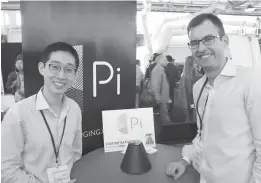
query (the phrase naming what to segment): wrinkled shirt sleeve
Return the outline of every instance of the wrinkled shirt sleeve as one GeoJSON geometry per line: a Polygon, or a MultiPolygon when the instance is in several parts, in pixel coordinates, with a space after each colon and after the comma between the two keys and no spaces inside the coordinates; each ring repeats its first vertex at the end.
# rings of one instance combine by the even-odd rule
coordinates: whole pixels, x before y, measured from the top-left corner
{"type": "Polygon", "coordinates": [[[199,145],[197,143],[199,140],[199,136],[197,135],[192,142],[192,144],[190,145],[185,145],[182,150],[182,155],[183,159],[187,161],[190,165],[193,160],[197,150],[197,147],[195,146],[199,145]]]}
{"type": "MultiPolygon", "coordinates": [[[[201,154],[202,154],[200,144],[199,129],[199,124],[198,122],[199,120],[197,115],[197,128],[198,128],[196,137],[193,140],[191,145],[185,145],[182,150],[182,155],[183,159],[187,161],[189,164],[193,161],[197,161],[198,162],[193,162],[193,167],[195,163],[199,165],[201,160],[201,158],[197,158],[198,155],[201,154]]],[[[197,90],[195,84],[193,87],[193,96],[194,104],[196,103],[196,99],[195,99],[198,94],[197,95],[197,90]]]]}
{"type": "Polygon", "coordinates": [[[79,107],[78,113],[77,128],[76,134],[73,142],[74,159],[74,163],[80,159],[82,155],[82,115],[79,107]]]}
{"type": "Polygon", "coordinates": [[[246,93],[246,108],[248,115],[253,135],[253,142],[255,147],[256,153],[256,158],[252,172],[253,173],[251,179],[250,183],[261,183],[261,74],[255,74],[253,78],[251,78],[250,86],[249,87],[246,93]]]}

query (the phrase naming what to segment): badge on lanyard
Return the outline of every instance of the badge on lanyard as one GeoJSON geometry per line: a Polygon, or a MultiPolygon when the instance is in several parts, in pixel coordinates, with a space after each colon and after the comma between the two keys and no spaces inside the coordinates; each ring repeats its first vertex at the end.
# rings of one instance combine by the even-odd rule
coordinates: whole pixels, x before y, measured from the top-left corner
{"type": "Polygon", "coordinates": [[[49,183],[68,183],[70,180],[70,174],[69,169],[67,165],[63,165],[65,166],[61,166],[50,168],[47,169],[47,172],[49,183]]]}

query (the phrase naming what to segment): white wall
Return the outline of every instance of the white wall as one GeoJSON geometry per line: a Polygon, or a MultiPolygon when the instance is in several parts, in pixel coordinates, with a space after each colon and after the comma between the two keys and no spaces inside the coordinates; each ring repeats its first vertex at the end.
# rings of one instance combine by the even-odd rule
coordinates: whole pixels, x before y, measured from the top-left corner
{"type": "MultiPolygon", "coordinates": [[[[181,13],[161,12],[149,12],[147,16],[147,24],[150,36],[151,35],[155,35],[164,19],[181,17],[186,17],[186,16],[191,14],[187,13],[181,13]]],[[[244,22],[242,21],[249,22],[256,22],[256,18],[259,16],[245,16],[225,15],[218,15],[218,16],[221,20],[225,22],[229,21],[234,22],[244,22]]],[[[141,34],[143,33],[142,27],[141,24],[141,12],[139,11],[138,10],[136,18],[137,22],[137,32],[141,34]]],[[[187,26],[188,21],[190,21],[190,19],[183,19],[181,18],[181,22],[185,25],[187,26]]],[[[176,23],[178,26],[180,23],[180,21],[177,21],[173,23],[176,23]]]]}
{"type": "Polygon", "coordinates": [[[245,36],[233,35],[229,35],[230,44],[230,48],[232,59],[237,65],[242,66],[257,68],[261,68],[260,66],[261,64],[261,55],[257,37],[253,36],[245,36]]]}
{"type": "Polygon", "coordinates": [[[140,60],[141,66],[140,65],[141,70],[145,73],[146,68],[148,63],[149,58],[146,56],[148,56],[148,52],[145,46],[138,46],[140,47],[136,47],[136,59],[140,60]]]}
{"type": "Polygon", "coordinates": [[[254,39],[250,39],[250,44],[252,53],[253,61],[253,66],[261,71],[261,45],[260,45],[258,40],[255,36],[254,39]],[[260,46],[257,46],[258,45],[260,46]]]}
{"type": "Polygon", "coordinates": [[[177,64],[178,63],[184,63],[187,56],[191,55],[191,51],[186,45],[182,47],[179,47],[169,46],[166,52],[167,55],[171,55],[177,64]]]}
{"type": "Polygon", "coordinates": [[[253,67],[253,62],[252,57],[250,44],[248,39],[247,36],[243,36],[231,35],[230,37],[229,35],[230,47],[230,48],[232,59],[236,64],[237,65],[251,67],[253,67]]]}

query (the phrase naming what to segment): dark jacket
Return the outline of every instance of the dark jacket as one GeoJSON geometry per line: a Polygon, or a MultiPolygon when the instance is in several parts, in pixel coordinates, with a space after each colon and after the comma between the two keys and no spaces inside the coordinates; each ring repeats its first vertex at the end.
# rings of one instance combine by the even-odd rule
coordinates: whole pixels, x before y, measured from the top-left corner
{"type": "Polygon", "coordinates": [[[8,76],[7,80],[6,85],[7,92],[11,92],[13,95],[17,89],[21,87],[19,86],[17,86],[17,85],[12,88],[13,87],[11,87],[14,81],[17,80],[17,74],[14,70],[14,72],[11,72],[8,76]]]}
{"type": "Polygon", "coordinates": [[[146,79],[150,78],[152,70],[153,70],[156,65],[155,61],[153,64],[152,62],[146,70],[145,75],[145,79],[146,79]]]}
{"type": "Polygon", "coordinates": [[[168,63],[165,67],[165,72],[168,79],[170,85],[173,85],[180,80],[180,76],[178,67],[176,66],[172,63],[168,63]]]}

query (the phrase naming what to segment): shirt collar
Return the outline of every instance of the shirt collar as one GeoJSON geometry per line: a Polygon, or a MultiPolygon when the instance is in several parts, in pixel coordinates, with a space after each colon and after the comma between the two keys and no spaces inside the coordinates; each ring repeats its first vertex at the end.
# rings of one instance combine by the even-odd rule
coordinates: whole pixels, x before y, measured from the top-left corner
{"type": "MultiPolygon", "coordinates": [[[[43,87],[39,90],[39,91],[36,96],[36,110],[41,110],[50,109],[50,107],[42,93],[43,87]]],[[[63,108],[64,108],[67,107],[65,108],[70,107],[66,104],[68,104],[68,100],[66,96],[67,95],[64,95],[62,100],[63,104],[63,108]]]]}
{"type": "Polygon", "coordinates": [[[234,60],[228,60],[225,66],[221,72],[220,75],[225,76],[229,76],[233,77],[236,76],[236,66],[233,61],[234,60]]]}
{"type": "MultiPolygon", "coordinates": [[[[217,77],[218,78],[220,76],[225,76],[232,77],[236,76],[236,66],[233,60],[228,60],[226,64],[221,72],[217,77]]],[[[203,77],[202,78],[204,82],[206,78],[206,74],[205,73],[203,77]]]]}

